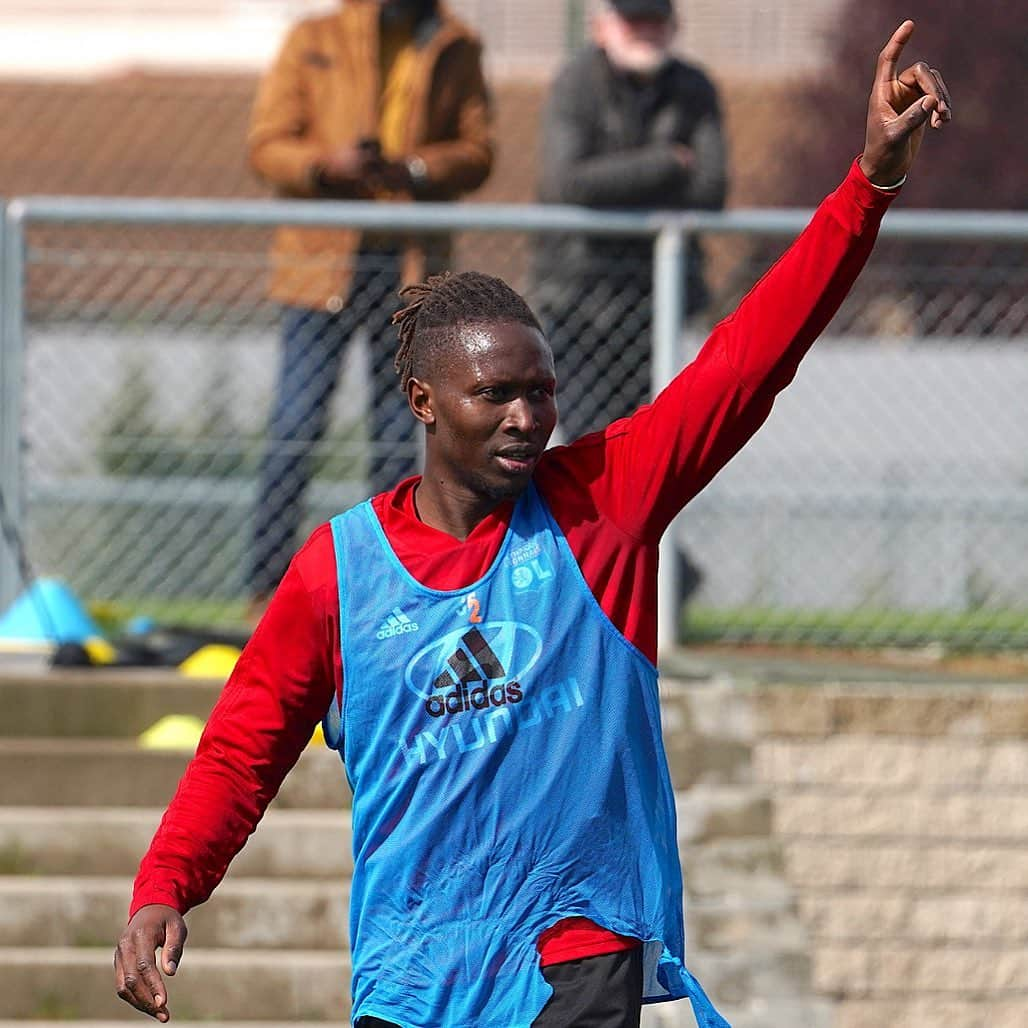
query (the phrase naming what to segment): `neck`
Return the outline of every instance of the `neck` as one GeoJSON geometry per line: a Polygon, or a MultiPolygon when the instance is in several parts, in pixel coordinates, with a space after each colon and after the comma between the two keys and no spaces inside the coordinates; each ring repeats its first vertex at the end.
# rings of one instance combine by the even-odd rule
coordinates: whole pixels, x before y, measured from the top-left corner
{"type": "Polygon", "coordinates": [[[427,468],[421,482],[415,487],[414,504],[418,517],[425,524],[463,541],[467,538],[478,524],[507,500],[477,495],[462,487],[432,476],[427,468]]]}

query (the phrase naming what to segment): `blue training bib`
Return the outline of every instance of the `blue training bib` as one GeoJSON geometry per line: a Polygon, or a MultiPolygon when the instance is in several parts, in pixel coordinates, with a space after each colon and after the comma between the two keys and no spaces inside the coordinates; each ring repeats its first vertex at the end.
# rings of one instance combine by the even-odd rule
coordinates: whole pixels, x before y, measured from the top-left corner
{"type": "Polygon", "coordinates": [[[578,916],[644,942],[644,1003],[689,996],[702,1028],[728,1028],[684,966],[684,928],[674,800],[660,733],[656,668],[615,629],[592,596],[566,541],[533,486],[518,501],[504,543],[487,575],[467,588],[445,592],[424,587],[402,567],[368,501],[331,521],[338,568],[344,682],[342,710],[326,720],[326,736],[339,747],[353,791],[353,872],[350,913],[354,1019],[373,1015],[408,1028],[529,1028],[552,993],[539,968],[536,944],[540,934],[562,918],[578,916]]]}

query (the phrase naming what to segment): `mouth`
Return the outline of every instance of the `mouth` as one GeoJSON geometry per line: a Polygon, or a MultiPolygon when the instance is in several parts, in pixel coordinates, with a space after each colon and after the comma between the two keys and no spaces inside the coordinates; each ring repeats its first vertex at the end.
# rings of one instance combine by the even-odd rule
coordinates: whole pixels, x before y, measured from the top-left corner
{"type": "Polygon", "coordinates": [[[510,474],[523,474],[532,470],[538,460],[540,451],[531,447],[509,447],[495,453],[494,458],[501,467],[510,474]]]}

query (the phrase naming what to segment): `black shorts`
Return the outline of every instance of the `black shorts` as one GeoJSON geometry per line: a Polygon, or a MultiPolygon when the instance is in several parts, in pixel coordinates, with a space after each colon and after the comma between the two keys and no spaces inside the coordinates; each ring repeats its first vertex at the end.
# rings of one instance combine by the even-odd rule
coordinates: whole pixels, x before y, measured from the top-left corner
{"type": "MultiPolygon", "coordinates": [[[[642,946],[631,950],[576,960],[543,967],[541,972],[553,989],[553,995],[533,1024],[533,1028],[636,1028],[640,1025],[643,976],[642,946]]],[[[361,1017],[355,1028],[397,1028],[392,1023],[373,1017],[361,1017]]]]}

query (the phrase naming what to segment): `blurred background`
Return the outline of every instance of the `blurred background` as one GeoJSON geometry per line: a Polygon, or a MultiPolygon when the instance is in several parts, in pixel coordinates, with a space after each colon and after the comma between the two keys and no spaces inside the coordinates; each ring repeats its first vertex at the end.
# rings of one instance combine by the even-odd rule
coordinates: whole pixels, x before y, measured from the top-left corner
{"type": "MultiPolygon", "coordinates": [[[[677,530],[702,578],[690,599],[684,630],[688,639],[1025,646],[1028,508],[1024,244],[984,240],[885,240],[763,433],[694,503],[677,530]]],[[[278,309],[265,295],[268,229],[107,225],[30,225],[25,282],[24,530],[34,566],[67,579],[83,598],[108,610],[229,624],[241,620],[246,540],[275,367],[278,309]]],[[[276,0],[136,4],[123,0],[0,3],[0,194],[257,198],[270,195],[247,166],[245,141],[256,85],[292,21],[327,5],[276,0]]],[[[693,0],[680,6],[679,50],[707,70],[721,94],[728,156],[728,208],[812,206],[841,179],[859,146],[872,58],[894,22],[919,4],[739,0],[730,4],[693,0]]],[[[946,141],[930,139],[901,207],[1023,209],[1023,143],[999,101],[1006,75],[1023,66],[1023,40],[1003,28],[1004,13],[960,2],[923,12],[912,49],[944,65],[961,105],[961,122],[946,141]],[[990,59],[965,62],[969,34],[979,33],[990,59]]],[[[481,34],[499,144],[492,174],[467,202],[531,203],[536,197],[540,108],[557,67],[586,39],[592,10],[587,2],[457,2],[450,6],[481,34]]],[[[357,500],[367,492],[362,349],[349,348],[330,426],[317,452],[305,528],[357,500]]],[[[682,340],[685,358],[785,246],[786,237],[705,234],[710,305],[682,340]]],[[[468,232],[458,236],[455,265],[501,274],[532,298],[531,241],[525,234],[468,232]]],[[[626,315],[603,289],[614,268],[595,265],[583,275],[582,307],[611,305],[608,322],[626,315]]],[[[597,336],[582,357],[621,342],[597,336]]]]}
{"type": "MultiPolygon", "coordinates": [[[[673,533],[687,560],[677,650],[664,668],[665,729],[676,788],[690,908],[690,963],[738,1027],[1022,1026],[1028,1002],[1028,706],[1028,395],[1025,140],[1012,91],[1028,65],[1028,36],[1012,5],[918,0],[680,0],[676,49],[708,73],[721,97],[730,212],[813,206],[842,179],[859,148],[875,53],[904,16],[918,21],[909,57],[928,57],[946,73],[958,118],[941,139],[930,138],[896,208],[932,223],[945,208],[983,212],[977,238],[882,238],[863,275],[758,436],[688,508],[673,533]]],[[[28,222],[24,255],[6,262],[0,432],[8,550],[22,547],[26,574],[59,578],[112,639],[136,621],[246,633],[246,567],[279,344],[279,306],[268,297],[270,227],[129,223],[112,216],[87,223],[28,222]]],[[[294,21],[335,5],[298,0],[0,0],[0,196],[263,200],[273,196],[248,167],[245,140],[258,83],[294,21]]],[[[113,998],[108,965],[134,869],[191,748],[189,731],[141,749],[138,736],[168,714],[203,719],[219,683],[94,671],[0,676],[0,1028],[28,1021],[104,1024],[131,1011],[113,998]]],[[[175,1018],[197,1022],[340,1023],[348,1007],[343,951],[348,844],[336,757],[312,746],[215,900],[195,913],[175,1018]]],[[[449,6],[481,36],[498,148],[491,175],[461,205],[536,203],[542,110],[558,68],[586,42],[598,5],[588,0],[451,0],[449,6]]],[[[315,448],[303,530],[367,496],[375,444],[369,440],[368,344],[347,348],[325,437],[315,448]]],[[[715,228],[702,234],[709,305],[686,322],[679,345],[686,360],[788,244],[788,236],[715,228]]],[[[537,239],[524,232],[457,232],[453,267],[498,273],[538,303],[537,239]]],[[[651,266],[640,254],[583,264],[579,309],[623,333],[639,312],[610,283],[651,266]]],[[[615,360],[625,338],[594,328],[579,338],[580,362],[615,360]]],[[[693,1023],[677,1003],[647,1013],[651,1027],[693,1023]]],[[[0,592],[9,602],[27,586],[9,553],[0,592]]]]}

